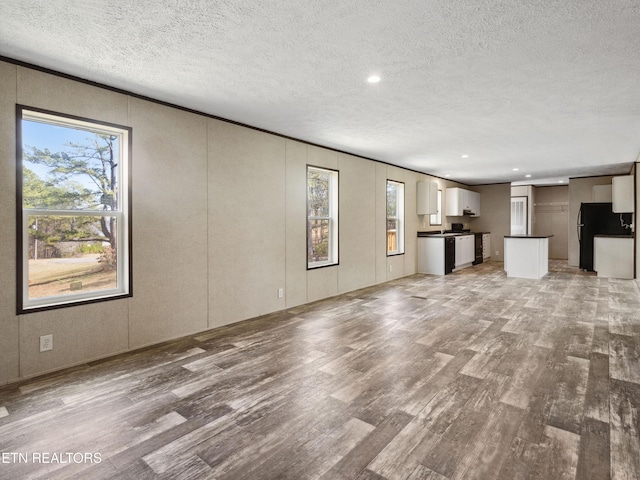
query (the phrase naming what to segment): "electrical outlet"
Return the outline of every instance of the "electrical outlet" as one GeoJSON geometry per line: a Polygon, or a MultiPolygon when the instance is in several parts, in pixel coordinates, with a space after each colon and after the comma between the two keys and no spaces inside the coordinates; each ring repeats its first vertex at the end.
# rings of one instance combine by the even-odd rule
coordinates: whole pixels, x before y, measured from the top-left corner
{"type": "Polygon", "coordinates": [[[392,265],[389,265],[389,272],[392,272],[392,265]]]}
{"type": "Polygon", "coordinates": [[[499,256],[499,251],[496,251],[495,254],[497,256],[499,256]]]}
{"type": "Polygon", "coordinates": [[[283,298],[284,296],[284,290],[283,288],[279,288],[278,291],[278,298],[283,298]]]}
{"type": "Polygon", "coordinates": [[[46,335],[40,336],[40,352],[51,351],[53,348],[53,334],[48,334],[50,335],[46,335]]]}

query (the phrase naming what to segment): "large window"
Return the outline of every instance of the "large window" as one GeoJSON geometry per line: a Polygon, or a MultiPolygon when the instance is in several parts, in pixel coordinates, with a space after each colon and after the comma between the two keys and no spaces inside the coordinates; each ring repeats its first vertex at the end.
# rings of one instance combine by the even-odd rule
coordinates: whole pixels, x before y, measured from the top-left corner
{"type": "Polygon", "coordinates": [[[18,270],[18,313],[65,306],[72,304],[103,300],[131,295],[130,226],[130,183],[129,156],[131,136],[130,128],[17,106],[17,189],[19,197],[18,222],[18,249],[20,256],[18,270]]]}
{"type": "Polygon", "coordinates": [[[307,171],[307,269],[338,264],[338,171],[308,166],[307,171]]]}
{"type": "Polygon", "coordinates": [[[386,198],[387,228],[387,255],[395,255],[404,253],[404,183],[388,180],[387,179],[386,198]]]}

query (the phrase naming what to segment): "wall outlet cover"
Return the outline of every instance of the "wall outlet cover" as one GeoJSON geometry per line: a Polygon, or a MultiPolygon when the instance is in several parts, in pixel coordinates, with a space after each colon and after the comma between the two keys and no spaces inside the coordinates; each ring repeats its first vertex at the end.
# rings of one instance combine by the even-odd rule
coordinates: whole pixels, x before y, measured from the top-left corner
{"type": "Polygon", "coordinates": [[[40,352],[51,351],[53,348],[53,334],[48,334],[50,335],[44,335],[39,337],[40,343],[40,352]]]}

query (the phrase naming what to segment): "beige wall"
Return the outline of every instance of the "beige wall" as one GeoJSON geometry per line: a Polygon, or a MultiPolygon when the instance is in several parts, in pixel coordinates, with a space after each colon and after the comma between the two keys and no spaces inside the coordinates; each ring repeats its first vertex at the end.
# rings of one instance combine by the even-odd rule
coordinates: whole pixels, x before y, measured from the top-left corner
{"type": "Polygon", "coordinates": [[[479,232],[489,232],[491,235],[491,261],[504,261],[504,236],[510,234],[510,208],[511,188],[510,184],[497,184],[493,185],[484,185],[472,187],[473,189],[481,194],[481,216],[470,219],[470,227],[472,231],[479,232]]]}
{"type": "Polygon", "coordinates": [[[568,232],[568,265],[579,267],[580,254],[580,250],[577,233],[577,218],[581,203],[592,201],[592,190],[594,185],[611,185],[612,181],[612,176],[597,176],[599,177],[576,178],[570,179],[569,186],[569,209],[568,232]]]}
{"type": "Polygon", "coordinates": [[[539,187],[535,188],[536,201],[534,207],[534,226],[533,233],[540,235],[553,235],[549,240],[549,257],[556,259],[568,259],[568,251],[569,213],[569,189],[568,185],[557,185],[559,186],[539,187]]]}
{"type": "Polygon", "coordinates": [[[209,124],[208,238],[209,270],[209,327],[214,327],[261,315],[285,308],[285,299],[278,298],[278,288],[285,288],[285,218],[285,170],[286,148],[284,139],[265,133],[210,119],[209,124]]]}
{"type": "MultiPolygon", "coordinates": [[[[416,215],[416,183],[432,177],[310,145],[11,64],[0,62],[0,203],[0,349],[0,384],[299,305],[415,273],[417,253],[417,230],[450,228],[451,218],[441,227],[429,227],[427,218],[416,215]],[[133,127],[133,298],[16,316],[15,311],[15,103],[133,127]],[[306,271],[306,168],[307,164],[339,169],[340,265],[306,271]],[[385,180],[405,181],[405,255],[386,257],[385,180]],[[54,334],[54,351],[38,352],[39,335],[54,334]],[[284,288],[284,298],[278,298],[279,288],[284,288]]],[[[491,200],[483,199],[483,213],[492,218],[491,200]]],[[[434,178],[443,190],[459,184],[434,178]]]]}
{"type": "Polygon", "coordinates": [[[130,124],[133,128],[132,180],[133,186],[133,283],[134,295],[129,301],[129,347],[133,348],[203,330],[207,327],[207,142],[207,119],[171,108],[132,98],[130,102],[130,124]]]}
{"type": "Polygon", "coordinates": [[[15,109],[17,85],[17,67],[0,61],[0,206],[0,275],[0,385],[8,380],[18,378],[19,374],[20,336],[20,324],[16,313],[16,249],[15,240],[16,236],[15,199],[15,154],[15,109]]]}

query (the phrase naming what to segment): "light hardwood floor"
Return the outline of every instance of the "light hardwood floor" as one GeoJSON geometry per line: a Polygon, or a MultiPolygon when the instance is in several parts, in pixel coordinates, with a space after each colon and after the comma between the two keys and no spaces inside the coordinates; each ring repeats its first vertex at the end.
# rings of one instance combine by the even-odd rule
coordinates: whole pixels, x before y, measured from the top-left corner
{"type": "Polygon", "coordinates": [[[153,478],[278,479],[542,479],[639,479],[640,473],[640,293],[635,281],[601,279],[552,262],[552,272],[542,280],[506,279],[501,264],[491,262],[442,277],[417,275],[316,303],[83,366],[0,389],[0,478],[149,479],[153,478]],[[33,453],[100,453],[101,463],[33,463],[33,453]],[[28,455],[27,462],[10,461],[7,452],[28,455]]]}

